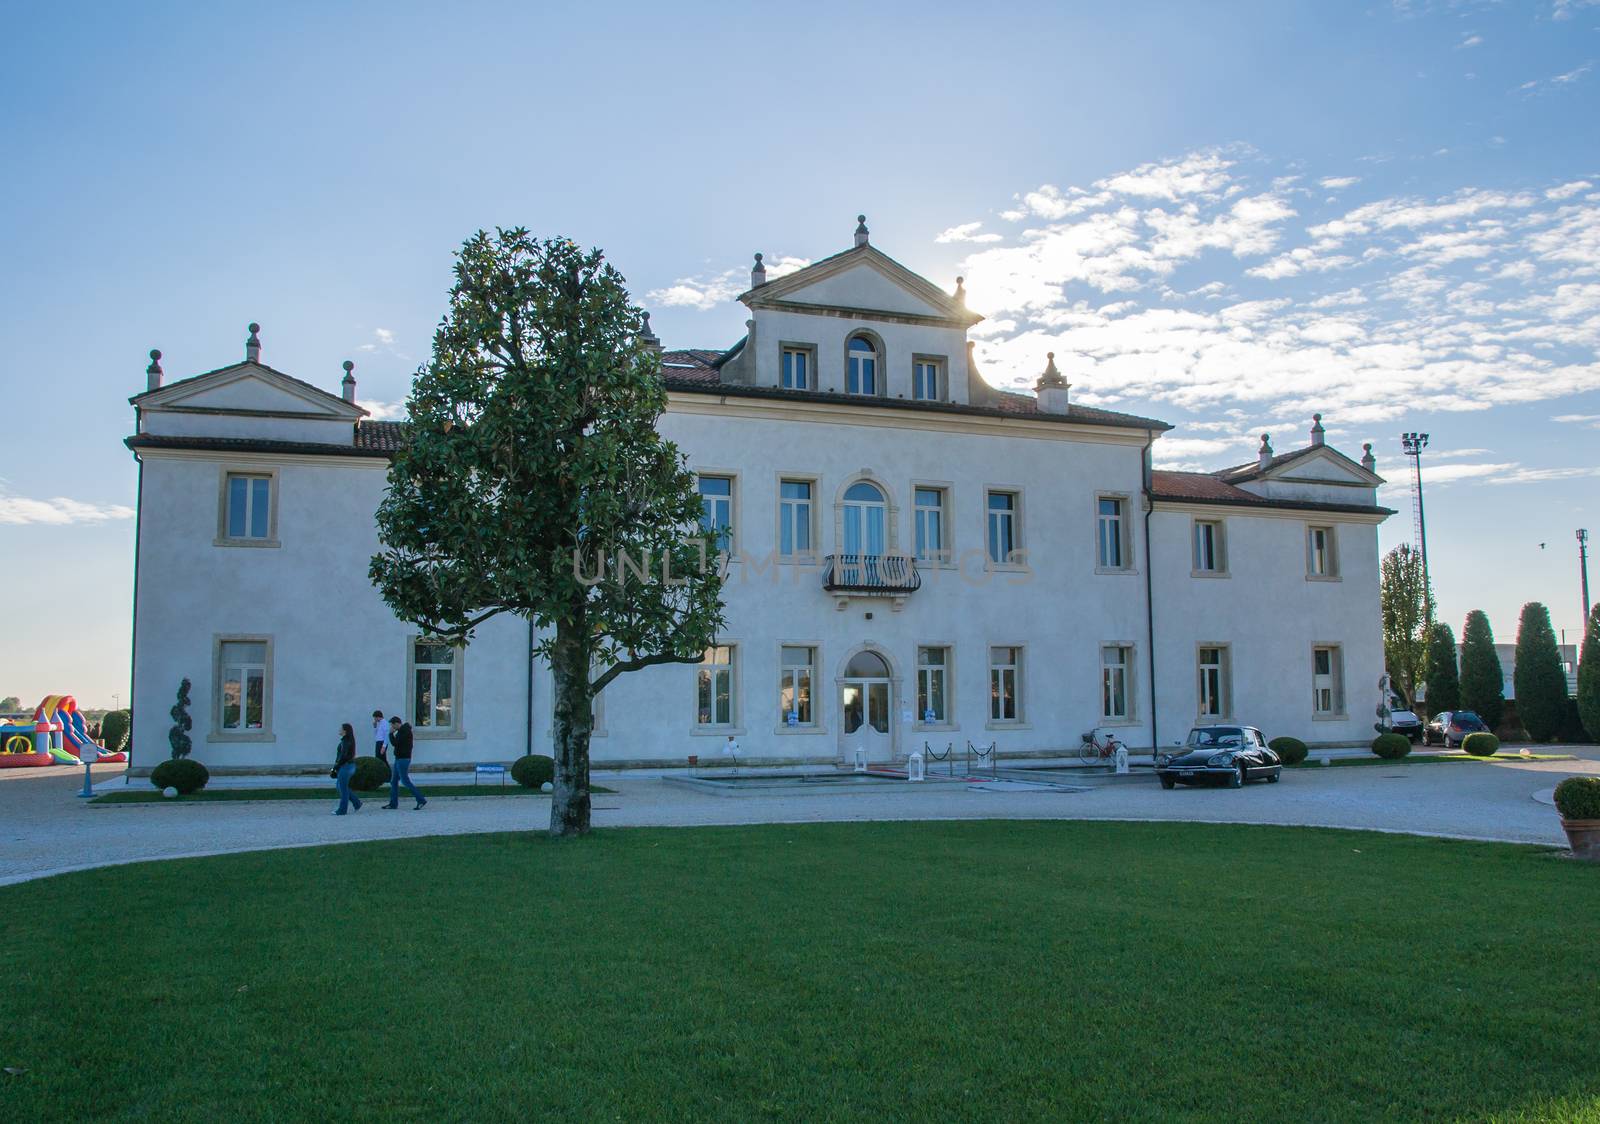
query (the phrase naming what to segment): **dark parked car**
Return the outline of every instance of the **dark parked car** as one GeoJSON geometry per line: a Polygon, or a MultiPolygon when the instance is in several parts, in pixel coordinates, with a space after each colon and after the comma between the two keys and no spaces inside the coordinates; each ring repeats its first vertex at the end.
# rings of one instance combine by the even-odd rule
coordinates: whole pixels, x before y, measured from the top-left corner
{"type": "Polygon", "coordinates": [[[1459,747],[1468,734],[1489,730],[1481,718],[1472,711],[1459,710],[1439,712],[1427,725],[1424,732],[1424,744],[1429,745],[1441,744],[1447,748],[1459,747]]]}
{"type": "Polygon", "coordinates": [[[1232,787],[1239,787],[1251,780],[1279,781],[1282,767],[1279,756],[1268,747],[1260,731],[1251,727],[1218,725],[1193,728],[1184,744],[1169,754],[1159,755],[1156,772],[1162,787],[1170,790],[1178,784],[1194,785],[1219,782],[1232,787]]]}
{"type": "Polygon", "coordinates": [[[1414,743],[1424,740],[1425,731],[1424,724],[1414,712],[1408,709],[1395,709],[1390,712],[1389,723],[1391,731],[1406,737],[1414,743]]]}

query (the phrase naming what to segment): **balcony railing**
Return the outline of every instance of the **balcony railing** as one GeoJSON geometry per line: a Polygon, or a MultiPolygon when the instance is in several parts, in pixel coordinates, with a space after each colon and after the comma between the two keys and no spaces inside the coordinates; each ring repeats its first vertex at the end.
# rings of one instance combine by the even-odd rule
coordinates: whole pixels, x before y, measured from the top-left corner
{"type": "Polygon", "coordinates": [[[840,554],[827,556],[823,573],[823,587],[826,591],[902,596],[918,589],[922,583],[913,558],[903,555],[840,554]]]}

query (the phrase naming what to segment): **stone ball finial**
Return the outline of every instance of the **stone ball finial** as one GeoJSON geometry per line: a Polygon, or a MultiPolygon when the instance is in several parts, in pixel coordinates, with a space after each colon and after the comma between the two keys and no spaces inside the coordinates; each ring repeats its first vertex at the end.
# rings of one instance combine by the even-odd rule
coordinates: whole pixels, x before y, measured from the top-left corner
{"type": "Polygon", "coordinates": [[[1319,413],[1314,413],[1313,417],[1314,421],[1320,423],[1322,419],[1322,415],[1319,413]]]}
{"type": "Polygon", "coordinates": [[[1370,454],[1372,450],[1372,444],[1368,442],[1363,444],[1363,451],[1370,454]]]}
{"type": "Polygon", "coordinates": [[[764,257],[763,253],[758,251],[754,253],[754,259],[758,264],[762,262],[764,257]]]}
{"type": "Polygon", "coordinates": [[[342,363],[342,367],[348,376],[353,371],[354,365],[353,361],[347,359],[342,363]]]}
{"type": "Polygon", "coordinates": [[[149,356],[153,363],[159,363],[162,357],[162,352],[158,349],[150,349],[149,356]]]}
{"type": "Polygon", "coordinates": [[[1047,352],[1047,359],[1053,361],[1055,352],[1051,351],[1052,352],[1047,352]]]}
{"type": "Polygon", "coordinates": [[[858,214],[858,223],[865,224],[866,218],[864,214],[858,214]]]}
{"type": "Polygon", "coordinates": [[[253,322],[248,325],[248,329],[251,334],[254,335],[258,334],[260,330],[260,324],[253,322]]]}

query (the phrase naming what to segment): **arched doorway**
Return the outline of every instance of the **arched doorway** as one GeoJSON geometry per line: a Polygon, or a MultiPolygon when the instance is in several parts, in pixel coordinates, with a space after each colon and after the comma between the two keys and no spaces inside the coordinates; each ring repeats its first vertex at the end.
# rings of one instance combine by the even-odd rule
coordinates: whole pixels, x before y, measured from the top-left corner
{"type": "Polygon", "coordinates": [[[864,750],[868,762],[878,763],[894,761],[892,713],[892,678],[889,666],[882,655],[870,649],[863,649],[850,657],[839,680],[840,700],[840,756],[847,765],[855,762],[857,748],[864,750]]]}

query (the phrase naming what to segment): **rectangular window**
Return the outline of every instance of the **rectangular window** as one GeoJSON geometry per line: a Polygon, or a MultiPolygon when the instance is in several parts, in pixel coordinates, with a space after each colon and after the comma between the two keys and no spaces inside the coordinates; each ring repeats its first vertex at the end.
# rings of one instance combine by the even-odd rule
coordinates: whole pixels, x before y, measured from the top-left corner
{"type": "Polygon", "coordinates": [[[1097,566],[1103,569],[1126,569],[1124,500],[1114,497],[1099,497],[1098,502],[1097,535],[1097,566]]]}
{"type": "Polygon", "coordinates": [[[1225,717],[1229,712],[1229,654],[1226,647],[1201,647],[1198,651],[1198,712],[1201,717],[1225,717]]]}
{"type": "Polygon", "coordinates": [[[1344,710],[1342,683],[1342,650],[1336,646],[1318,646],[1313,648],[1313,712],[1318,718],[1342,714],[1344,710]]]}
{"type": "Polygon", "coordinates": [[[943,373],[943,363],[936,359],[919,359],[913,363],[913,396],[915,400],[938,401],[943,399],[944,378],[943,373]]]}
{"type": "Polygon", "coordinates": [[[781,365],[781,386],[786,389],[808,390],[813,388],[813,351],[809,348],[785,346],[782,350],[781,365]]]}
{"type": "Polygon", "coordinates": [[[1021,648],[1012,646],[990,647],[991,695],[991,722],[1017,722],[1020,711],[1019,702],[1021,648]]]}
{"type": "Polygon", "coordinates": [[[1313,577],[1334,577],[1338,572],[1334,531],[1332,527],[1313,526],[1308,528],[1308,574],[1313,577]]]}
{"type": "Polygon", "coordinates": [[[433,639],[419,639],[413,642],[412,654],[413,676],[412,713],[411,724],[418,730],[454,730],[458,728],[459,710],[457,704],[459,690],[458,649],[453,645],[433,639]]]}
{"type": "Polygon", "coordinates": [[[918,647],[917,709],[918,720],[925,724],[945,724],[948,720],[948,684],[949,650],[944,647],[918,647]]]}
{"type": "Polygon", "coordinates": [[[945,490],[937,487],[915,487],[914,492],[915,543],[917,560],[936,561],[949,559],[948,546],[945,540],[945,490]]]}
{"type": "Polygon", "coordinates": [[[730,552],[732,548],[732,521],[733,479],[725,476],[699,476],[698,489],[702,499],[703,509],[701,524],[702,530],[715,533],[718,551],[730,552]]]}
{"type": "Polygon", "coordinates": [[[734,671],[732,646],[716,646],[705,649],[697,675],[697,724],[703,726],[731,726],[734,720],[734,671]]]}
{"type": "Polygon", "coordinates": [[[785,557],[810,554],[812,550],[813,506],[813,484],[808,480],[782,480],[780,484],[779,527],[780,554],[785,557]]]}
{"type": "Polygon", "coordinates": [[[221,731],[237,733],[257,732],[266,730],[268,699],[267,695],[268,645],[264,640],[222,641],[219,647],[219,671],[218,726],[221,731]]]}
{"type": "Polygon", "coordinates": [[[991,564],[1008,564],[1017,561],[1018,545],[1017,506],[1018,494],[1008,491],[992,491],[987,494],[987,537],[988,553],[991,564]]]}
{"type": "Polygon", "coordinates": [[[272,481],[269,475],[228,473],[226,479],[225,537],[230,539],[268,541],[272,531],[271,506],[272,481]]]}
{"type": "Polygon", "coordinates": [[[1224,551],[1223,526],[1221,522],[1196,520],[1194,524],[1194,550],[1193,567],[1196,573],[1220,574],[1226,572],[1226,563],[1224,551]]]}
{"type": "Polygon", "coordinates": [[[780,721],[788,725],[792,717],[795,725],[807,726],[814,725],[812,688],[815,664],[815,649],[801,646],[783,646],[781,650],[780,689],[780,721]]]}
{"type": "Polygon", "coordinates": [[[1132,660],[1132,648],[1125,646],[1109,645],[1102,647],[1102,718],[1109,720],[1127,720],[1130,715],[1130,675],[1132,660]]]}

